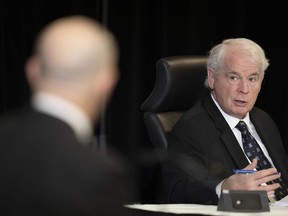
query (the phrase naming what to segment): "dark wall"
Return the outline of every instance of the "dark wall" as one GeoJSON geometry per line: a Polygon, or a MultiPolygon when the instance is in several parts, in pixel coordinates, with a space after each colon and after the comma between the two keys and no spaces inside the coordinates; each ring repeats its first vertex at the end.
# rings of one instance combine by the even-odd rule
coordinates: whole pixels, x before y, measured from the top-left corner
{"type": "Polygon", "coordinates": [[[9,110],[20,105],[28,100],[30,93],[24,77],[24,64],[26,59],[31,53],[34,38],[41,28],[53,19],[70,14],[81,14],[90,16],[98,20],[108,27],[117,37],[120,48],[120,61],[119,65],[121,77],[107,110],[105,118],[108,143],[116,147],[133,162],[139,170],[139,202],[157,202],[157,197],[155,181],[158,169],[153,148],[147,136],[142,119],[141,104],[149,94],[153,87],[154,82],[155,64],[158,58],[174,55],[206,55],[210,47],[228,37],[247,37],[256,41],[265,49],[271,64],[268,71],[256,105],[270,113],[278,125],[285,140],[287,129],[284,122],[287,118],[287,88],[284,77],[286,70],[285,64],[287,57],[286,51],[288,47],[285,30],[287,18],[285,7],[279,3],[242,0],[228,1],[214,1],[204,0],[200,1],[182,0],[108,0],[61,0],[31,0],[23,1],[1,0],[0,9],[0,112],[4,113],[9,110]]]}

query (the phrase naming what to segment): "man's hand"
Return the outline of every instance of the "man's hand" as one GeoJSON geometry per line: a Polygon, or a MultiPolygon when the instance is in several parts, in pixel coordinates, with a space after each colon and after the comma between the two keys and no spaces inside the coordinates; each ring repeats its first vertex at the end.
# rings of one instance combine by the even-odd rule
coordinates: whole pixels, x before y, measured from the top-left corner
{"type": "MultiPolygon", "coordinates": [[[[273,195],[275,190],[280,187],[280,183],[268,184],[270,185],[266,184],[268,182],[276,179],[280,177],[281,174],[276,172],[278,171],[274,168],[268,168],[270,169],[266,169],[258,171],[254,173],[248,174],[235,174],[231,176],[224,181],[222,185],[222,190],[226,189],[229,190],[262,190],[267,191],[267,196],[271,196],[273,195]]],[[[257,160],[253,159],[252,163],[245,167],[244,170],[254,170],[257,165],[257,160]]]]}

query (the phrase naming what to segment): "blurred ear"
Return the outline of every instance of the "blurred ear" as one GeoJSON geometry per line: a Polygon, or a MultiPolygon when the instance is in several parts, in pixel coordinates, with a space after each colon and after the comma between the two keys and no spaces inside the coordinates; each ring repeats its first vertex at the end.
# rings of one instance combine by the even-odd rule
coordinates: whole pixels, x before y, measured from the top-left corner
{"type": "Polygon", "coordinates": [[[96,89],[95,90],[96,95],[99,95],[99,97],[103,102],[107,102],[107,100],[109,100],[112,93],[118,81],[119,77],[117,71],[101,71],[98,75],[96,79],[97,79],[97,84],[95,85],[96,89]]]}
{"type": "Polygon", "coordinates": [[[26,78],[31,88],[34,89],[36,88],[36,84],[39,82],[40,76],[40,65],[38,60],[37,57],[33,56],[27,60],[25,67],[25,72],[26,78]]]}
{"type": "Polygon", "coordinates": [[[212,70],[212,69],[209,68],[207,72],[207,76],[209,87],[210,89],[214,89],[214,74],[212,70]]]}

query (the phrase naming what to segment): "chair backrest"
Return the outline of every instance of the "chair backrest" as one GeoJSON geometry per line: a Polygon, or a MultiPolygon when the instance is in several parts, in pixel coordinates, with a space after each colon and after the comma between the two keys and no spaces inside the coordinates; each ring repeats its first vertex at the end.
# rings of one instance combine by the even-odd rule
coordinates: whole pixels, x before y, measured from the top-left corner
{"type": "Polygon", "coordinates": [[[143,119],[149,137],[152,143],[158,152],[165,152],[167,147],[167,136],[177,121],[185,111],[189,109],[192,105],[206,93],[209,91],[204,85],[204,82],[207,74],[206,69],[206,57],[202,56],[172,56],[170,57],[166,57],[158,60],[156,64],[156,79],[154,87],[147,99],[142,104],[141,109],[144,113],[143,119]]]}

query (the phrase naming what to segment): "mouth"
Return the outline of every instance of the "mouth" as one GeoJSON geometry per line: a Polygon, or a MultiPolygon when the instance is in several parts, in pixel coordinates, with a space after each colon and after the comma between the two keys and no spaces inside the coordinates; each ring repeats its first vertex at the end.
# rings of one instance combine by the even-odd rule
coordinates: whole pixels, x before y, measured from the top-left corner
{"type": "Polygon", "coordinates": [[[243,107],[247,105],[248,103],[248,102],[241,100],[234,100],[236,105],[239,106],[243,107]]]}

